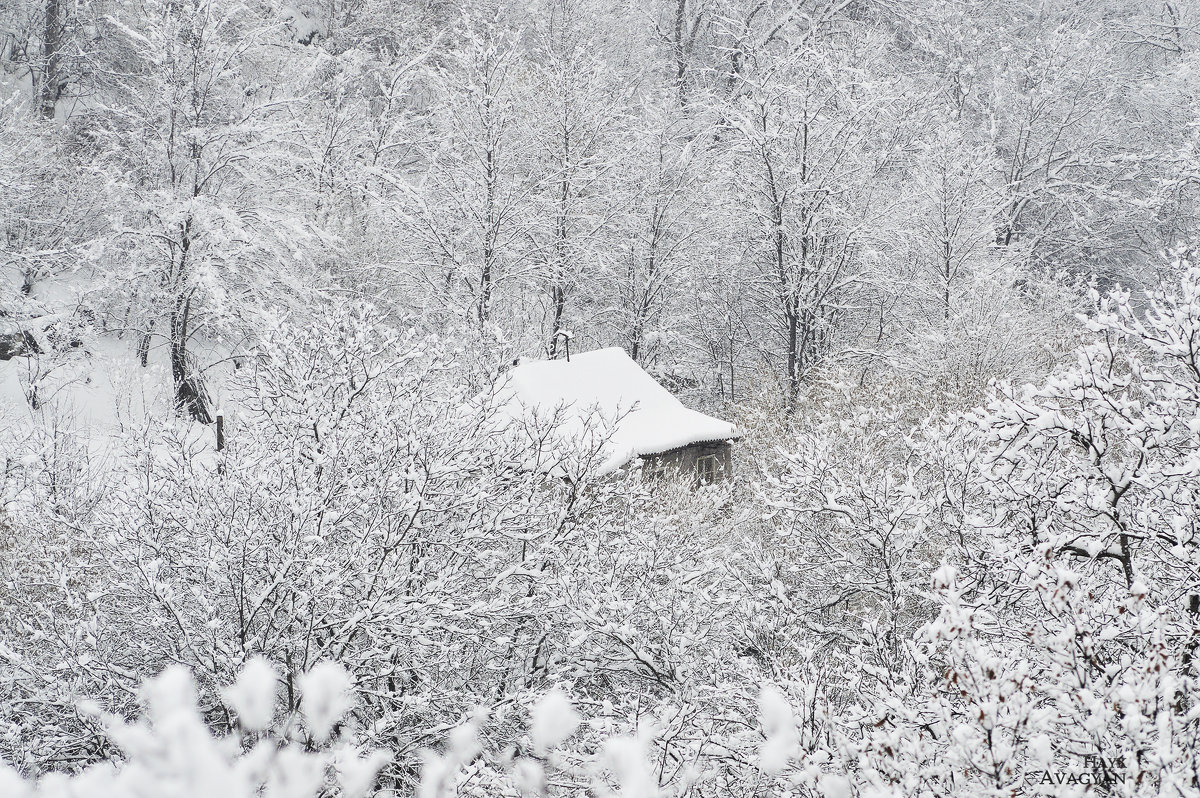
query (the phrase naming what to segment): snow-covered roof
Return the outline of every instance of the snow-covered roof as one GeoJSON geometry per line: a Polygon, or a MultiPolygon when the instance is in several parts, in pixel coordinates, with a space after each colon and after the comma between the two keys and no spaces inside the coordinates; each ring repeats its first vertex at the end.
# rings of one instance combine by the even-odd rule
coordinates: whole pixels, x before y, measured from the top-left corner
{"type": "Polygon", "coordinates": [[[661,453],[694,443],[735,439],[742,435],[733,424],[684,407],[682,403],[631,359],[622,348],[612,347],[574,355],[569,359],[523,362],[507,371],[497,384],[495,396],[502,415],[527,423],[532,419],[538,426],[553,422],[555,435],[565,443],[572,442],[583,446],[598,445],[604,460],[598,472],[610,473],[637,457],[661,453]]]}

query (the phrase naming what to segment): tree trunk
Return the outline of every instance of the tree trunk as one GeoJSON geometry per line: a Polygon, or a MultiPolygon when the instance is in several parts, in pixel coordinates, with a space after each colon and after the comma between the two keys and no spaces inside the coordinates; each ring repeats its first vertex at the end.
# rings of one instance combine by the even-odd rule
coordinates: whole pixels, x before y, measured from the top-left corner
{"type": "Polygon", "coordinates": [[[562,320],[565,313],[566,295],[565,291],[561,285],[555,284],[552,289],[553,321],[550,340],[550,359],[556,359],[558,351],[558,343],[561,337],[557,334],[561,329],[562,320]]]}
{"type": "Polygon", "coordinates": [[[775,265],[778,272],[782,291],[784,321],[787,339],[787,361],[786,366],[787,388],[787,412],[791,413],[794,409],[798,398],[800,365],[798,352],[800,319],[798,291],[796,286],[792,285],[786,270],[785,238],[782,219],[782,207],[776,206],[773,220],[774,232],[774,251],[775,265]]]}
{"type": "Polygon", "coordinates": [[[189,332],[190,298],[176,304],[169,315],[170,337],[170,360],[175,393],[175,404],[180,411],[185,412],[194,420],[206,424],[212,421],[204,389],[199,377],[191,373],[186,344],[189,332]]]}
{"type": "Polygon", "coordinates": [[[497,178],[497,166],[494,148],[490,144],[485,157],[485,225],[483,247],[483,262],[480,277],[480,289],[477,310],[477,316],[481,331],[490,320],[491,307],[495,273],[497,226],[495,202],[495,189],[497,178]]]}
{"type": "Polygon", "coordinates": [[[801,320],[799,294],[799,286],[794,283],[788,267],[786,248],[786,235],[784,227],[784,207],[786,199],[779,189],[771,159],[764,149],[763,158],[767,181],[767,193],[770,203],[770,219],[772,243],[772,267],[777,278],[787,346],[786,361],[786,413],[792,413],[798,400],[800,373],[800,328],[801,320]]]}
{"type": "Polygon", "coordinates": [[[43,69],[38,92],[37,105],[39,115],[44,119],[51,120],[55,118],[56,105],[61,91],[61,42],[63,30],[59,0],[46,0],[43,36],[43,69]]]}
{"type": "Polygon", "coordinates": [[[570,195],[570,137],[569,128],[564,117],[563,124],[561,160],[562,175],[560,182],[559,201],[556,220],[554,265],[551,271],[551,295],[553,310],[553,322],[551,326],[549,351],[551,360],[557,357],[559,333],[564,316],[567,297],[566,277],[568,253],[568,227],[570,195]]]}
{"type": "Polygon", "coordinates": [[[950,241],[947,238],[943,243],[943,272],[942,299],[944,315],[944,320],[949,323],[951,312],[951,302],[950,285],[953,273],[952,266],[952,253],[950,241]]]}
{"type": "Polygon", "coordinates": [[[657,287],[659,264],[657,256],[657,242],[659,235],[657,205],[651,217],[651,232],[646,261],[645,288],[641,291],[635,283],[633,287],[636,302],[634,323],[630,338],[630,356],[636,363],[640,355],[642,342],[653,311],[654,297],[657,287]]]}
{"type": "Polygon", "coordinates": [[[212,422],[205,391],[199,376],[191,373],[187,349],[187,343],[190,333],[190,315],[191,295],[187,288],[186,278],[191,241],[191,218],[182,224],[179,264],[175,282],[176,288],[175,296],[168,318],[171,369],[173,378],[176,409],[187,413],[192,419],[206,424],[212,422]]]}
{"type": "Polygon", "coordinates": [[[150,327],[146,331],[139,336],[137,348],[137,354],[140,365],[144,368],[148,366],[148,358],[151,341],[151,337],[152,333],[150,327]]]}
{"type": "Polygon", "coordinates": [[[686,108],[688,101],[688,93],[686,77],[685,16],[687,0],[677,0],[675,14],[673,35],[674,39],[672,43],[675,71],[674,81],[678,100],[681,108],[686,108]]]}

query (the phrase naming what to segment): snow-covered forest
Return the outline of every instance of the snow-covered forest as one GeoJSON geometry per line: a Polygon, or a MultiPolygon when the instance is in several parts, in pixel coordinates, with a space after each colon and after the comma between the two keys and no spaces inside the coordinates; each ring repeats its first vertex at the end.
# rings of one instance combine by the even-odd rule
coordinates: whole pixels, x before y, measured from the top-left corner
{"type": "Polygon", "coordinates": [[[0,0],[0,798],[558,798],[1200,796],[1200,242],[1200,3],[1172,0],[0,0]],[[696,440],[696,472],[663,466],[662,451],[696,440]],[[533,408],[539,390],[572,402],[533,408]]]}

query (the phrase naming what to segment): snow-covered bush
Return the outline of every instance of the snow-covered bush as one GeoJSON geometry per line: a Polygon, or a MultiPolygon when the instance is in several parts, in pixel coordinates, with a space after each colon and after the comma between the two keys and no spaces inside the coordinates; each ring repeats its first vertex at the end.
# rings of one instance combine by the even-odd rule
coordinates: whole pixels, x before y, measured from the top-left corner
{"type": "MultiPolygon", "coordinates": [[[[364,752],[343,737],[336,723],[358,697],[348,673],[334,662],[321,662],[301,678],[303,694],[300,713],[276,715],[278,675],[264,659],[249,661],[235,682],[222,691],[235,720],[226,733],[214,735],[205,718],[190,671],[175,665],[142,685],[138,695],[144,710],[140,719],[130,723],[90,705],[83,710],[97,716],[120,753],[119,759],[98,763],[73,775],[53,774],[28,780],[0,761],[0,793],[9,798],[134,798],[151,795],[179,798],[236,798],[314,798],[320,794],[354,798],[381,794],[376,788],[380,770],[391,758],[384,750],[364,752]]],[[[584,720],[563,692],[555,690],[540,697],[531,707],[524,754],[510,751],[497,766],[481,760],[481,728],[491,722],[487,711],[479,707],[459,725],[445,729],[433,748],[424,749],[416,798],[441,798],[452,795],[517,795],[546,798],[569,784],[596,794],[635,798],[655,798],[678,793],[662,787],[662,773],[650,756],[651,741],[663,738],[663,729],[645,725],[636,735],[611,736],[589,752],[580,750],[576,736],[584,720]]],[[[764,739],[752,759],[764,772],[774,773],[796,755],[794,719],[786,698],[769,687],[759,694],[764,739]]],[[[844,795],[845,778],[820,776],[810,769],[804,780],[820,783],[826,796],[844,795]]],[[[704,775],[696,771],[689,781],[693,784],[704,775]]]]}
{"type": "MultiPolygon", "coordinates": [[[[229,733],[214,737],[205,719],[192,677],[187,669],[175,666],[145,683],[139,693],[145,712],[140,722],[127,723],[92,706],[85,709],[105,724],[106,732],[121,753],[121,760],[100,763],[72,776],[53,774],[28,782],[0,761],[0,793],[9,798],[63,798],[86,795],[92,798],[131,798],[148,795],[182,798],[248,798],[263,794],[281,798],[310,798],[322,793],[328,784],[336,784],[342,798],[359,798],[369,794],[387,754],[379,751],[364,756],[343,742],[316,751],[304,744],[308,737],[298,733],[300,718],[287,717],[274,724],[278,674],[264,660],[250,660],[235,683],[224,692],[237,721],[229,733]]],[[[321,663],[303,677],[303,723],[312,736],[325,739],[350,702],[349,681],[344,669],[332,663],[321,663]]]]}
{"type": "Polygon", "coordinates": [[[1180,283],[1151,295],[1146,312],[1139,314],[1124,291],[1098,301],[1098,312],[1085,323],[1096,340],[1080,349],[1075,364],[1038,387],[1001,390],[991,405],[966,419],[940,446],[957,467],[944,480],[943,510],[952,521],[954,543],[931,582],[942,608],[914,649],[925,676],[915,674],[875,710],[859,778],[892,781],[906,790],[942,795],[1066,794],[1065,789],[1127,795],[1193,795],[1198,781],[1195,646],[1200,610],[1196,520],[1200,515],[1200,269],[1182,267],[1180,283]]]}
{"type": "Polygon", "coordinates": [[[784,642],[771,658],[792,650],[792,672],[778,682],[795,709],[791,721],[773,725],[797,730],[791,759],[773,753],[782,782],[798,789],[840,778],[862,795],[1193,795],[1198,777],[1195,649],[1200,608],[1195,519],[1200,517],[1200,269],[1182,267],[1178,285],[1157,291],[1142,314],[1123,291],[1097,298],[1097,312],[1083,321],[1093,341],[1078,350],[1075,361],[1039,386],[1000,387],[989,405],[948,424],[910,425],[904,437],[886,399],[864,409],[839,407],[789,437],[759,490],[771,521],[763,527],[763,556],[777,573],[777,615],[764,619],[784,642]],[[803,642],[821,649],[805,658],[803,642]]]}
{"type": "Polygon", "coordinates": [[[695,492],[663,485],[653,494],[633,475],[567,482],[504,466],[524,460],[491,430],[439,341],[386,335],[368,313],[349,309],[303,328],[284,325],[240,371],[244,405],[218,454],[178,427],[150,429],[115,456],[97,502],[75,512],[28,501],[46,485],[36,479],[10,487],[3,580],[5,604],[19,610],[3,620],[4,756],[26,775],[136,757],[80,699],[89,698],[110,715],[133,716],[140,680],[181,662],[193,672],[203,725],[221,739],[250,740],[273,716],[290,719],[276,736],[319,751],[346,744],[390,753],[377,784],[400,795],[555,795],[590,789],[632,796],[740,795],[757,790],[823,796],[1054,794],[1100,780],[1107,795],[1187,794],[1192,782],[1196,732],[1194,652],[1200,605],[1195,543],[1200,442],[1200,272],[1192,268],[1140,316],[1123,293],[1100,302],[1074,364],[1037,386],[998,389],[990,405],[949,422],[921,416],[902,394],[864,401],[847,388],[829,386],[826,406],[801,420],[757,428],[747,480],[695,492]],[[270,671],[280,674],[278,705],[254,704],[234,675],[270,671]],[[313,699],[312,680],[354,688],[313,699]]]}
{"type": "Polygon", "coordinates": [[[734,577],[739,541],[728,535],[728,494],[718,487],[696,494],[681,487],[651,494],[636,472],[596,482],[585,473],[568,482],[511,467],[528,459],[495,434],[441,342],[389,333],[368,310],[347,309],[301,326],[283,323],[235,375],[241,409],[226,424],[226,448],[218,454],[193,424],[152,424],[116,444],[90,487],[99,503],[59,514],[38,503],[40,482],[27,486],[16,520],[26,531],[0,569],[8,607],[0,666],[8,677],[0,749],[11,763],[30,773],[81,766],[117,754],[95,718],[75,709],[84,697],[121,716],[134,713],[139,680],[177,663],[192,669],[207,723],[219,733],[236,726],[223,686],[253,657],[265,657],[279,670],[284,711],[304,710],[302,674],[322,661],[337,660],[352,675],[360,698],[347,718],[359,742],[395,753],[382,778],[402,790],[416,787],[418,751],[480,705],[490,709],[479,743],[492,761],[522,744],[523,709],[537,692],[562,685],[591,713],[590,745],[634,731],[653,715],[675,741],[653,752],[670,783],[718,752],[707,740],[737,725],[717,703],[732,698],[741,712],[752,712],[762,671],[745,657],[739,619],[756,614],[750,589],[734,577]]]}
{"type": "MultiPolygon", "coordinates": [[[[345,798],[370,794],[380,768],[390,757],[381,750],[364,756],[343,739],[341,719],[356,700],[349,675],[338,663],[322,662],[300,678],[301,704],[299,712],[278,714],[278,673],[264,658],[249,660],[236,681],[221,691],[232,724],[224,735],[213,735],[190,671],[175,665],[143,684],[137,695],[144,712],[139,722],[127,722],[90,702],[82,702],[78,711],[97,720],[119,754],[73,775],[51,774],[28,781],[0,760],[0,793],[8,798],[51,798],[86,795],[96,798],[131,798],[142,795],[171,795],[180,798],[249,798],[264,793],[279,798],[303,798],[320,794],[334,784],[345,798]]],[[[574,724],[563,725],[571,706],[555,695],[535,715],[534,739],[541,739],[540,757],[574,729],[574,724]]],[[[472,730],[452,735],[445,761],[460,761],[465,751],[476,751],[472,730]]],[[[454,768],[439,768],[427,765],[422,794],[433,794],[428,786],[458,775],[454,768]]]]}

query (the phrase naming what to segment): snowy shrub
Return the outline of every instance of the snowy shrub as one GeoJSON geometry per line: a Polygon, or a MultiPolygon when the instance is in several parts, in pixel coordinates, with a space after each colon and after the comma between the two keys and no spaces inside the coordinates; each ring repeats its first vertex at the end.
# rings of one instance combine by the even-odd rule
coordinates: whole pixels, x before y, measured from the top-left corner
{"type": "MultiPolygon", "coordinates": [[[[391,755],[383,749],[364,754],[348,741],[334,739],[322,748],[307,745],[292,716],[276,724],[253,729],[241,722],[224,735],[214,736],[202,716],[194,682],[186,668],[173,667],[144,683],[139,694],[144,707],[143,719],[129,724],[112,715],[102,715],[107,734],[120,749],[120,760],[99,763],[73,775],[52,774],[28,781],[0,761],[0,787],[7,798],[64,798],[86,794],[90,798],[133,798],[150,794],[182,798],[249,798],[263,794],[275,798],[311,798],[332,793],[344,798],[362,798],[375,793],[376,779],[391,755]]],[[[505,795],[548,796],[556,792],[549,784],[563,779],[599,794],[633,798],[655,798],[665,794],[648,749],[656,733],[647,726],[636,735],[610,737],[590,755],[562,748],[580,725],[581,718],[563,693],[552,690],[531,707],[530,752],[495,769],[481,761],[480,729],[489,722],[488,713],[479,708],[463,723],[449,730],[437,751],[425,749],[416,798],[441,798],[452,795],[505,795]]],[[[263,707],[274,706],[277,678],[268,665],[254,660],[225,692],[237,717],[263,721],[263,707]]],[[[326,662],[313,667],[300,681],[324,708],[349,708],[354,692],[348,674],[338,664],[326,662]]],[[[767,747],[778,747],[777,756],[788,758],[794,737],[790,711],[782,695],[763,691],[764,719],[770,723],[763,758],[766,767],[767,747]]],[[[336,721],[341,715],[335,710],[322,718],[336,721]]],[[[313,724],[310,711],[304,721],[313,724]]]]}
{"type": "MultiPolygon", "coordinates": [[[[10,798],[63,798],[86,795],[90,798],[131,798],[148,795],[182,798],[248,798],[263,794],[279,798],[312,798],[324,792],[328,784],[336,784],[342,798],[361,798],[369,794],[379,768],[387,761],[387,753],[378,752],[362,757],[347,745],[312,751],[292,735],[289,722],[269,730],[264,707],[274,707],[277,677],[269,668],[257,661],[250,663],[228,693],[233,712],[256,723],[222,736],[213,736],[202,715],[194,681],[186,669],[174,666],[143,685],[140,694],[145,710],[142,720],[128,724],[113,716],[103,716],[107,732],[121,752],[121,761],[100,763],[72,776],[53,774],[28,782],[0,762],[0,793],[10,798]]],[[[305,675],[305,684],[331,706],[345,706],[349,694],[347,676],[341,667],[325,662],[305,675]]]]}
{"type": "MultiPolygon", "coordinates": [[[[1200,2],[931,0],[691,1],[289,0],[0,1],[0,744],[5,794],[102,796],[533,798],[836,798],[1200,794],[1196,649],[1200,641],[1200,361],[1200,275],[1187,263],[1200,239],[1200,2]],[[584,353],[617,345],[683,403],[738,423],[730,481],[701,487],[642,480],[637,467],[600,477],[598,433],[623,431],[585,405],[498,414],[523,358],[565,357],[597,380],[572,400],[599,398],[618,382],[584,353]],[[1088,286],[1151,285],[1166,275],[1172,283],[1148,298],[1088,286]]],[[[669,445],[641,432],[637,452],[669,445]]]]}
{"type": "Polygon", "coordinates": [[[1097,300],[1097,313],[1084,321],[1093,341],[1078,350],[1075,362],[1039,386],[1000,387],[990,405],[940,427],[925,425],[897,440],[886,402],[864,410],[836,408],[831,425],[820,421],[792,434],[759,490],[770,520],[761,533],[779,617],[763,622],[780,641],[770,658],[789,679],[780,683],[796,711],[797,751],[785,756],[791,725],[777,701],[764,696],[764,760],[785,784],[834,790],[842,779],[859,794],[978,796],[1034,794],[1184,795],[1195,791],[1197,593],[1195,537],[1200,478],[1197,416],[1200,411],[1200,269],[1186,268],[1177,286],[1159,290],[1141,315],[1122,291],[1097,300]],[[800,640],[822,643],[806,656],[800,640]],[[815,762],[827,775],[810,779],[815,762]]]}
{"type": "Polygon", "coordinates": [[[349,308],[303,327],[283,325],[238,376],[244,404],[219,454],[181,425],[151,426],[112,455],[100,483],[58,509],[31,500],[49,485],[37,478],[10,484],[5,535],[3,646],[3,755],[43,792],[77,779],[134,779],[146,752],[115,718],[133,716],[143,695],[150,728],[186,703],[138,687],[143,678],[183,663],[198,703],[177,735],[210,735],[219,766],[263,786],[274,771],[254,758],[262,740],[274,740],[294,790],[340,778],[347,793],[369,784],[398,795],[547,796],[583,791],[626,796],[740,795],[759,790],[804,796],[993,796],[1075,789],[1127,796],[1188,794],[1194,775],[1196,595],[1195,531],[1200,393],[1200,272],[1189,270],[1140,317],[1123,293],[1101,301],[1074,363],[1038,385],[997,388],[990,405],[954,419],[922,415],[900,394],[870,399],[833,385],[806,420],[758,427],[748,479],[697,491],[666,484],[652,492],[634,475],[564,481],[505,466],[523,458],[497,437],[439,341],[384,333],[369,311],[349,308]]]}
{"type": "Polygon", "coordinates": [[[1157,291],[1140,317],[1122,291],[1103,299],[1087,326],[1097,339],[1078,351],[1076,363],[1041,386],[1002,390],[991,405],[969,418],[942,445],[947,453],[959,452],[957,472],[944,482],[946,507],[957,528],[946,564],[934,573],[932,584],[942,609],[920,634],[917,658],[925,677],[915,673],[876,710],[861,777],[887,777],[911,791],[942,795],[1064,794],[1064,788],[1127,796],[1193,794],[1196,786],[1197,676],[1193,662],[1198,622],[1196,524],[1200,480],[1197,417],[1200,406],[1200,269],[1186,268],[1177,286],[1157,291]]]}
{"type": "Polygon", "coordinates": [[[727,695],[752,713],[761,672],[741,658],[737,619],[756,610],[749,588],[728,575],[740,557],[726,533],[727,491],[665,486],[653,496],[636,473],[595,481],[582,472],[570,483],[509,467],[524,456],[493,435],[438,341],[385,333],[369,311],[348,309],[304,326],[282,325],[237,376],[243,408],[226,428],[227,448],[218,454],[187,425],[153,425],[115,449],[95,488],[102,500],[77,518],[43,512],[35,501],[22,503],[20,521],[31,533],[15,543],[23,553],[2,565],[7,600],[14,609],[0,662],[11,676],[0,751],[26,772],[77,768],[117,753],[95,718],[74,710],[83,697],[118,715],[133,715],[139,680],[178,662],[192,669],[207,723],[217,732],[265,727],[270,709],[246,697],[268,663],[280,674],[279,710],[300,718],[314,745],[338,733],[336,694],[313,695],[303,674],[336,659],[354,679],[360,699],[341,720],[364,745],[394,752],[383,781],[402,790],[416,787],[418,753],[455,718],[469,717],[478,705],[492,708],[479,742],[492,760],[508,751],[553,746],[555,724],[543,718],[537,742],[521,742],[522,710],[534,693],[557,685],[567,689],[594,718],[585,735],[594,747],[654,716],[675,742],[655,754],[672,782],[711,755],[705,736],[738,726],[711,703],[727,695]]]}

